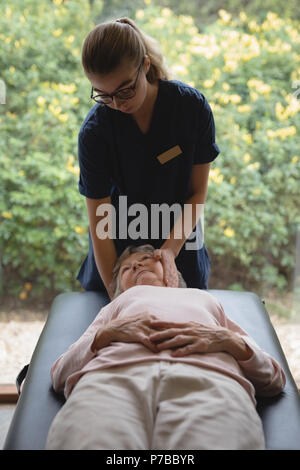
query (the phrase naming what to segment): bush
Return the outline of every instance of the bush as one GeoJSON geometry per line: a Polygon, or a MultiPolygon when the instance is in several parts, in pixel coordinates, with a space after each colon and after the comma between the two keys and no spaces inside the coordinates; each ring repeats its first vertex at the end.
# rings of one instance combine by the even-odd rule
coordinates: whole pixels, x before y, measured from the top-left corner
{"type": "Polygon", "coordinates": [[[87,249],[87,218],[84,200],[78,193],[77,137],[80,126],[92,103],[89,99],[90,86],[82,71],[80,56],[82,43],[87,33],[94,25],[91,20],[91,10],[88,0],[72,2],[37,2],[33,0],[15,0],[11,6],[6,8],[0,18],[0,38],[2,45],[0,56],[1,77],[6,85],[6,105],[1,105],[0,151],[0,211],[1,221],[0,234],[5,292],[13,294],[20,293],[23,299],[32,286],[32,294],[40,295],[46,290],[66,290],[76,287],[76,274],[87,249]]]}
{"type": "MultiPolygon", "coordinates": [[[[147,1],[148,6],[136,12],[136,21],[146,32],[159,40],[166,58],[176,78],[192,85],[206,96],[214,112],[220,154],[212,166],[206,208],[206,244],[214,259],[224,261],[231,266],[240,265],[249,280],[283,288],[287,285],[294,265],[295,228],[299,223],[299,148],[296,138],[300,103],[293,95],[292,82],[300,79],[299,57],[300,39],[298,31],[290,20],[282,20],[270,12],[259,24],[242,14],[233,21],[228,13],[221,9],[219,20],[208,28],[204,34],[200,34],[190,16],[176,15],[168,8],[154,7],[147,1]]],[[[0,17],[0,62],[1,78],[6,86],[6,105],[0,105],[0,218],[0,243],[3,273],[3,291],[25,299],[31,289],[33,295],[41,295],[47,290],[64,291],[80,287],[75,278],[88,249],[88,220],[84,199],[78,192],[77,137],[80,126],[92,104],[89,100],[90,86],[82,71],[80,56],[82,43],[86,35],[94,26],[92,19],[101,16],[101,3],[96,2],[92,12],[89,0],[44,2],[13,0],[0,17]]],[[[233,271],[232,278],[225,279],[229,285],[236,281],[233,271]]]]}
{"type": "MultiPolygon", "coordinates": [[[[239,265],[248,281],[285,289],[292,277],[295,260],[295,233],[300,223],[299,202],[300,159],[299,142],[296,131],[300,124],[300,99],[292,85],[300,78],[300,39],[299,28],[287,19],[283,20],[271,12],[265,13],[265,19],[258,23],[241,12],[239,19],[232,19],[230,14],[223,10],[219,10],[219,20],[207,28],[205,34],[199,34],[192,17],[173,14],[169,8],[162,9],[159,16],[157,8],[151,8],[137,12],[137,20],[144,30],[159,40],[176,78],[193,86],[205,95],[213,109],[216,126],[216,137],[221,153],[211,166],[210,181],[205,211],[206,243],[215,260],[230,267],[239,265]]],[[[231,279],[227,279],[228,284],[234,281],[234,271],[231,279]]]]}

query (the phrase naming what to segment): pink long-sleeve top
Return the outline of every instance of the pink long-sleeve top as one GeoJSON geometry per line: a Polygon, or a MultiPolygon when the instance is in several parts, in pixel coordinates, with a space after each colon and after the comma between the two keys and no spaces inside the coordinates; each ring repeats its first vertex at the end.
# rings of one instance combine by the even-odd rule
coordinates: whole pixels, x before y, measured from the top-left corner
{"type": "Polygon", "coordinates": [[[56,360],[51,369],[51,377],[55,391],[63,392],[67,399],[82,375],[88,372],[113,367],[158,360],[182,362],[222,373],[239,382],[249,394],[256,406],[255,394],[265,396],[272,396],[281,392],[285,385],[286,379],[282,368],[278,362],[260,348],[248,334],[227,317],[219,301],[207,291],[194,288],[171,288],[147,285],[138,285],[127,290],[101,309],[95,319],[80,338],[69,347],[67,351],[56,360]],[[140,343],[133,343],[113,342],[108,346],[101,349],[96,353],[92,352],[91,347],[96,333],[98,329],[116,318],[128,317],[145,311],[165,321],[180,322],[194,321],[206,326],[220,326],[225,327],[242,337],[252,352],[250,359],[243,361],[236,360],[233,356],[225,352],[209,353],[196,353],[181,357],[171,357],[171,348],[155,353],[140,343]]]}

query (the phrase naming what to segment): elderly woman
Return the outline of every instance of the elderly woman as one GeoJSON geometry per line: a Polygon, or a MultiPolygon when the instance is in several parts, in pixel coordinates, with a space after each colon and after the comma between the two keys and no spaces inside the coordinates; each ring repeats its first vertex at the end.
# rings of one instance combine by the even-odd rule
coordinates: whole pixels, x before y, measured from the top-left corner
{"type": "Polygon", "coordinates": [[[219,301],[206,291],[194,288],[187,288],[180,272],[178,288],[168,288],[164,279],[160,255],[151,245],[128,247],[119,258],[113,272],[114,295],[111,302],[103,308],[86,331],[53,365],[51,371],[54,389],[58,392],[63,392],[67,400],[51,424],[46,449],[118,449],[122,450],[159,449],[173,450],[200,449],[264,449],[264,436],[261,421],[257,413],[255,395],[273,396],[281,392],[285,384],[285,377],[281,366],[269,355],[260,349],[240,327],[227,318],[219,301]]]}

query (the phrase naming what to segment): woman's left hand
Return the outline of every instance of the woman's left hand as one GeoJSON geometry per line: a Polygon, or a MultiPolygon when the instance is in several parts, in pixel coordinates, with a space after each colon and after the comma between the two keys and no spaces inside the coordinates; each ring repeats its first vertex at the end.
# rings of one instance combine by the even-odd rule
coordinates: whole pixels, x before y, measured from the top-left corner
{"type": "Polygon", "coordinates": [[[162,263],[164,276],[164,282],[167,287],[178,287],[178,275],[177,268],[175,262],[175,255],[173,251],[169,248],[162,248],[154,250],[154,256],[156,260],[160,259],[162,263]]]}
{"type": "Polygon", "coordinates": [[[151,320],[150,324],[152,328],[161,330],[160,331],[149,336],[150,341],[156,344],[158,350],[161,351],[167,349],[176,349],[170,354],[173,356],[182,356],[197,353],[227,352],[227,347],[231,340],[233,334],[227,328],[216,326],[207,327],[197,322],[192,322],[192,321],[183,323],[169,322],[158,320],[151,320]]]}

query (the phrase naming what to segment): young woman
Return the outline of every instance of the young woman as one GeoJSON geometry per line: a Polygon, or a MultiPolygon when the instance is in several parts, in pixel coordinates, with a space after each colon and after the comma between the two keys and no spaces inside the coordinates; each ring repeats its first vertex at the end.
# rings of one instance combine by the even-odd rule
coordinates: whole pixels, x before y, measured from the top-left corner
{"type": "Polygon", "coordinates": [[[205,206],[210,165],[220,152],[215,141],[214,119],[208,102],[199,91],[178,80],[171,80],[160,51],[155,40],[145,34],[127,17],[116,21],[99,24],[88,35],[83,43],[82,60],[84,71],[92,86],[91,96],[97,103],[89,112],[81,127],[79,135],[79,163],[80,169],[79,190],[86,198],[89,221],[89,252],[81,267],[77,278],[86,290],[106,290],[111,298],[112,271],[118,257],[129,244],[139,245],[150,243],[155,247],[164,267],[165,281],[169,287],[178,287],[178,277],[175,262],[189,287],[207,289],[210,269],[210,259],[202,237],[197,208],[205,206]],[[189,219],[192,227],[187,235],[182,229],[180,238],[175,235],[175,219],[168,234],[162,232],[161,222],[153,221],[151,214],[152,208],[163,204],[171,209],[175,204],[181,208],[182,219],[178,219],[182,226],[189,219]],[[103,204],[113,205],[117,216],[114,235],[102,238],[97,235],[97,226],[108,214],[102,212],[103,204]],[[147,209],[147,218],[142,221],[143,238],[131,237],[128,229],[133,220],[132,210],[137,202],[147,209]],[[195,227],[196,239],[192,247],[188,237],[193,237],[195,227]],[[120,228],[125,229],[125,235],[120,236],[120,228]],[[122,205],[126,196],[126,208],[122,205]],[[190,212],[184,207],[189,204],[190,212]]]}

